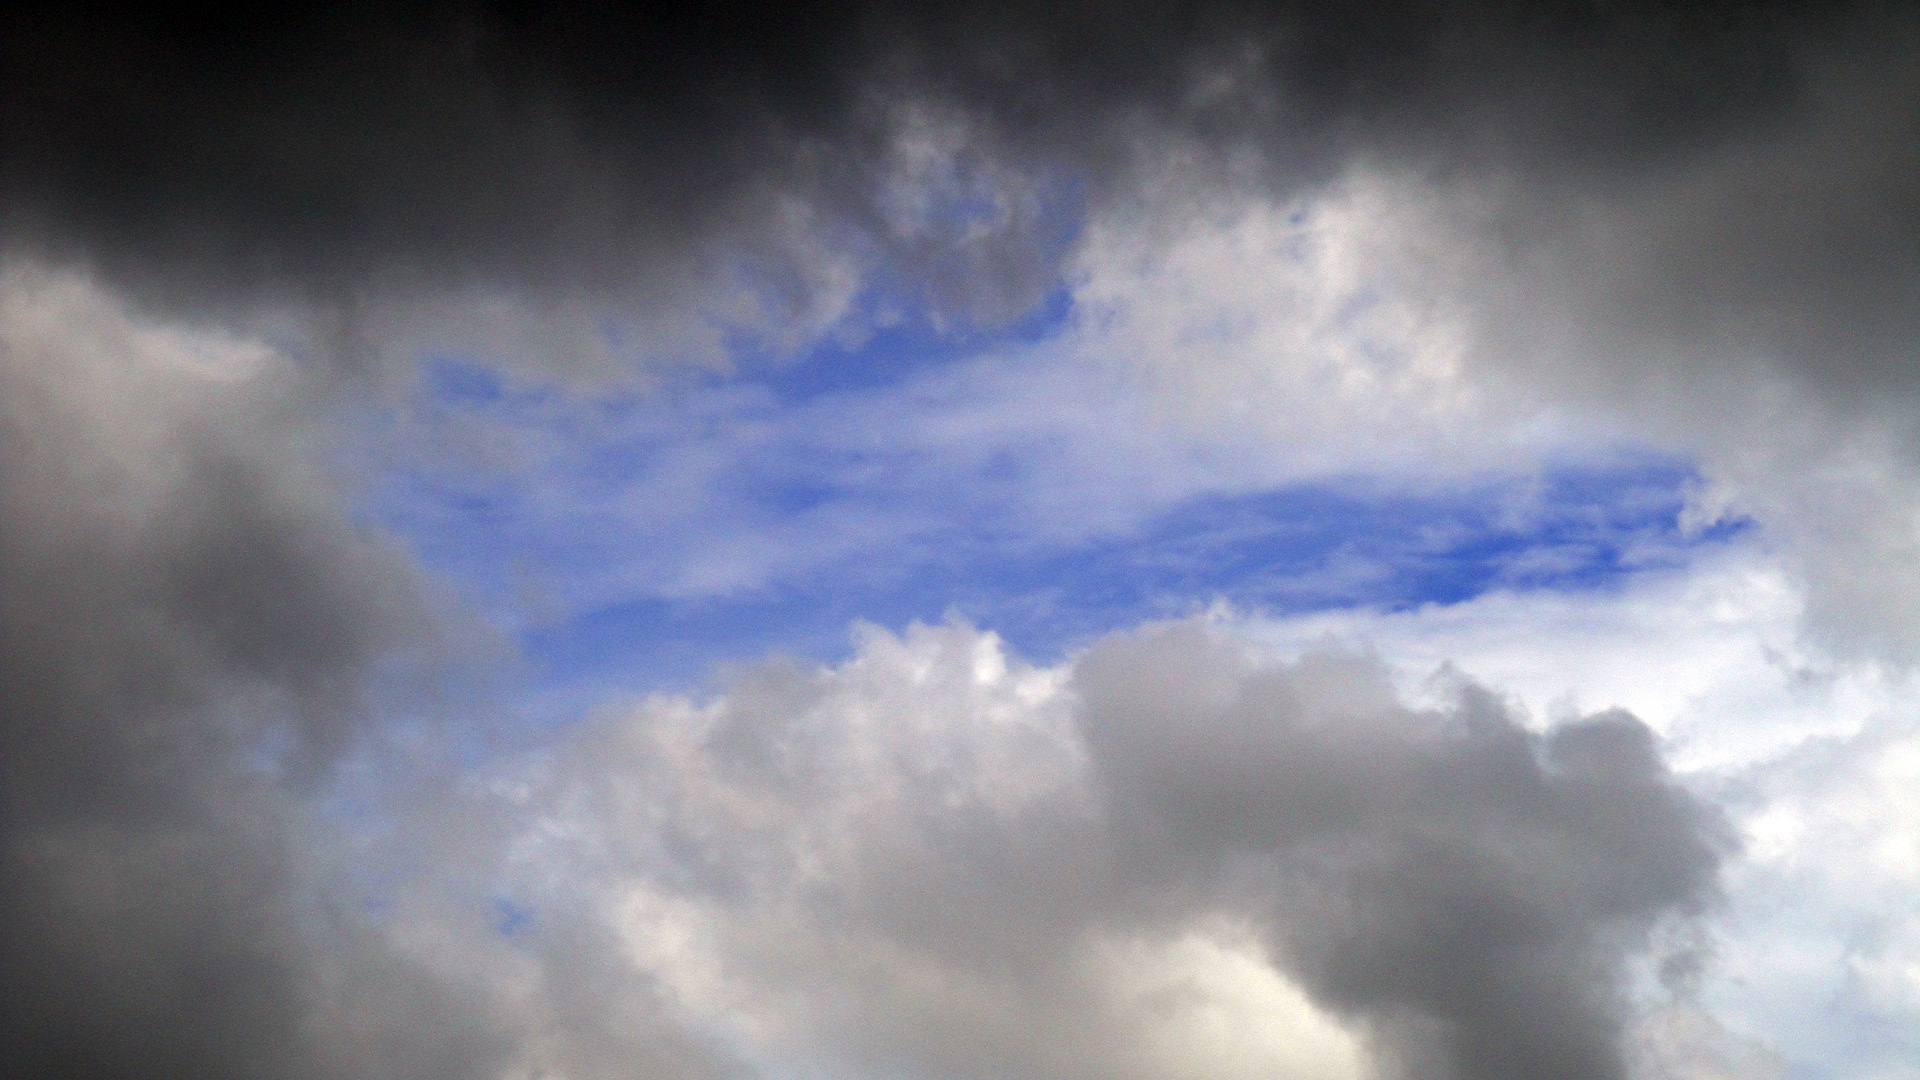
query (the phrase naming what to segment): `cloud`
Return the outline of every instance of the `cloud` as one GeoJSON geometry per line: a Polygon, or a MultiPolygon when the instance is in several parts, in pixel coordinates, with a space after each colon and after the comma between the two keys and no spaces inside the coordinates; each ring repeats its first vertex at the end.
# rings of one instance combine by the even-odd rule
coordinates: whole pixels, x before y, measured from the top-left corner
{"type": "Polygon", "coordinates": [[[0,271],[0,592],[0,771],[0,916],[9,928],[0,966],[10,1003],[0,1035],[0,1065],[12,1076],[305,1077],[366,1074],[462,1077],[487,1071],[505,1049],[488,1016],[352,918],[330,918],[311,893],[324,849],[305,828],[304,794],[321,789],[339,759],[380,736],[372,720],[369,678],[396,656],[439,649],[420,586],[402,557],[350,523],[329,481],[301,446],[320,437],[297,369],[259,342],[145,320],[79,278],[14,264],[0,271]],[[332,1007],[348,1014],[339,1024],[317,1023],[332,1007]]]}
{"type": "Polygon", "coordinates": [[[1682,1001],[1651,1014],[1643,1024],[1637,1042],[1643,1047],[1637,1064],[1641,1074],[1657,1080],[1776,1080],[1788,1074],[1780,1057],[1758,1041],[1727,1031],[1713,1016],[1692,1002],[1682,1001]]]}
{"type": "Polygon", "coordinates": [[[710,700],[659,698],[599,723],[554,769],[539,867],[563,850],[596,882],[636,957],[677,1001],[774,1060],[925,1075],[1163,1075],[1170,1059],[1207,1073],[1266,1058],[1311,1075],[1623,1076],[1624,963],[1660,919],[1691,914],[1710,898],[1719,854],[1717,817],[1668,777],[1648,729],[1624,713],[1599,714],[1533,735],[1488,694],[1472,689],[1441,711],[1408,710],[1376,662],[1337,653],[1283,663],[1200,623],[1177,623],[1107,640],[1062,668],[1034,669],[1007,655],[994,637],[962,627],[916,628],[902,638],[870,630],[855,656],[837,669],[758,668],[710,700]],[[1222,1045],[1208,1018],[1246,1008],[1248,993],[1270,1010],[1265,1030],[1222,1045]],[[1185,988],[1144,995],[1140,984],[1185,988]]]}
{"type": "MultiPolygon", "coordinates": [[[[1809,626],[1858,657],[1913,658],[1914,547],[1911,17],[1895,9],[1453,8],[1064,5],[1030,13],[723,8],[684,22],[450,5],[416,17],[349,10],[202,21],[68,7],[19,15],[0,37],[0,593],[0,916],[7,920],[5,1064],[20,1076],[731,1075],[754,1067],[962,1073],[1175,1075],[1191,1065],[1500,1076],[1618,1076],[1632,1023],[1627,962],[1656,924],[1706,901],[1717,860],[1712,814],[1675,784],[1644,724],[1610,711],[1537,732],[1485,693],[1404,706],[1379,668],[1348,656],[1281,664],[1188,625],[1113,640],[1058,669],[1028,669],[960,628],[873,641],[828,672],[762,666],[706,703],[658,699],[556,751],[555,777],[517,776],[543,827],[419,763],[489,732],[448,732],[410,714],[491,709],[380,694],[406,665],[446,649],[438,604],[408,559],[357,520],[326,459],[376,388],[410,376],[423,343],[572,379],[625,378],[636,361],[720,363],[921,318],[938,328],[1001,324],[1065,282],[1078,319],[1058,345],[1155,372],[1174,413],[1250,416],[1292,440],[1299,468],[1457,474],[1621,440],[1697,453],[1719,502],[1754,511],[1778,540],[1809,626]],[[531,916],[494,919],[506,870],[531,916]]],[[[1796,963],[1840,930],[1861,1070],[1896,1058],[1859,1031],[1910,1012],[1912,928],[1900,921],[1909,733],[1890,720],[1724,780],[1756,851],[1752,897],[1792,895],[1796,963]],[[1803,840],[1764,845],[1784,806],[1855,832],[1822,863],[1803,840]],[[1818,907],[1834,881],[1858,906],[1818,907]]],[[[968,448],[1007,418],[953,414],[928,441],[968,448]]],[[[712,579],[747,580],[783,556],[720,551],[712,579]]],[[[1831,1015],[1749,1000],[1757,1015],[1831,1015]]]]}
{"type": "Polygon", "coordinates": [[[1838,658],[1801,633],[1802,587],[1778,555],[1749,544],[1682,571],[1642,575],[1614,594],[1490,593],[1464,603],[1395,612],[1342,611],[1255,622],[1244,631],[1285,654],[1332,642],[1371,647],[1392,661],[1401,695],[1424,704],[1449,701],[1464,670],[1502,689],[1534,726],[1602,704],[1626,705],[1662,735],[1667,757],[1695,792],[1726,812],[1740,838],[1740,853],[1725,864],[1722,907],[1664,949],[1687,962],[1660,976],[1671,998],[1636,1020],[1637,1074],[1653,1077],[1900,1076],[1913,1058],[1914,945],[1909,911],[1916,833],[1909,775],[1915,759],[1916,683],[1910,668],[1838,658]]]}
{"type": "MultiPolygon", "coordinates": [[[[1630,175],[1773,117],[1795,100],[1807,57],[1851,24],[1844,14],[1813,16],[1789,5],[1680,11],[1656,4],[1545,12],[1498,2],[1451,9],[1240,3],[1107,6],[1069,3],[962,13],[935,5],[728,5],[696,19],[457,2],[402,14],[355,6],[202,22],[101,7],[30,10],[8,26],[4,168],[7,243],[89,266],[149,299],[232,316],[263,302],[309,309],[361,348],[416,321],[436,301],[520,307],[519,318],[594,353],[595,302],[652,308],[664,351],[698,347],[699,325],[668,313],[693,306],[774,338],[836,322],[856,293],[883,278],[948,317],[992,322],[1027,308],[1057,276],[1075,208],[1133,190],[1140,162],[1169,141],[1190,148],[1194,175],[1242,168],[1284,191],[1337,174],[1357,158],[1544,177],[1630,175]]],[[[457,317],[431,323],[441,335],[457,332],[457,317]]]]}
{"type": "Polygon", "coordinates": [[[1914,476],[1911,358],[1917,277],[1907,250],[1916,210],[1907,184],[1915,87],[1891,51],[1911,37],[1869,20],[1800,55],[1790,96],[1711,137],[1619,170],[1532,171],[1505,157],[1462,168],[1356,155],[1322,185],[1280,191],[1242,178],[1188,179],[1178,150],[1164,158],[1164,179],[1094,213],[1075,264],[1076,299],[1091,315],[1069,348],[1148,372],[1165,392],[1170,412],[1203,425],[1252,417],[1328,469],[1471,470],[1631,441],[1695,457],[1721,502],[1746,509],[1798,553],[1813,631],[1865,654],[1910,657],[1914,476]]]}
{"type": "Polygon", "coordinates": [[[256,341],[145,321],[77,277],[9,265],[0,288],[7,466],[0,483],[6,509],[0,563],[6,582],[7,806],[10,820],[67,822],[135,815],[210,796],[197,785],[250,748],[267,750],[274,767],[310,775],[353,741],[367,667],[428,631],[404,558],[364,535],[346,519],[329,479],[304,450],[324,436],[306,409],[325,406],[284,359],[256,341]]]}
{"type": "Polygon", "coordinates": [[[1723,944],[1721,961],[1729,981],[1714,997],[1716,1008],[1762,1030],[1781,1031],[1776,1043],[1797,1062],[1816,1063],[1838,1076],[1896,1076],[1910,1066],[1920,1025],[1920,928],[1907,901],[1920,870],[1914,854],[1920,831],[1920,808],[1912,794],[1920,759],[1920,732],[1913,723],[1912,686],[1853,730],[1816,738],[1737,777],[1728,800],[1741,814],[1752,854],[1730,879],[1731,895],[1738,897],[1727,922],[1740,930],[1723,944]],[[1791,1034],[1772,1026],[1788,1015],[1820,1015],[1823,1023],[1791,1034]]]}

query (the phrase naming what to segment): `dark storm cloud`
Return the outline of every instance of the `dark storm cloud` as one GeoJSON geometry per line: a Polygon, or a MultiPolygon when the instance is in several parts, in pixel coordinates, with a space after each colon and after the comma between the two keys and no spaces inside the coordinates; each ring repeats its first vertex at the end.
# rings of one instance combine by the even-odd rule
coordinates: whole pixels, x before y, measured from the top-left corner
{"type": "Polygon", "coordinates": [[[155,296],[190,303],[270,295],[348,306],[384,290],[481,284],[547,295],[659,286],[718,242],[752,247],[778,197],[799,198],[874,257],[949,283],[952,304],[1015,309],[1045,286],[1060,224],[1013,212],[992,218],[986,240],[958,203],[905,231],[876,192],[894,168],[902,103],[929,103],[957,110],[976,167],[1009,166],[998,186],[1064,181],[1095,197],[1120,183],[1140,138],[1160,132],[1198,140],[1215,152],[1253,147],[1287,184],[1336,168],[1356,152],[1432,158],[1442,167],[1475,167],[1494,157],[1529,168],[1620,169],[1641,158],[1707,142],[1792,100],[1802,46],[1835,20],[1748,5],[1058,4],[977,9],[947,5],[723,4],[673,10],[466,4],[256,9],[192,16],[98,5],[53,6],[9,19],[0,81],[5,119],[0,179],[12,241],[94,262],[155,296]]]}

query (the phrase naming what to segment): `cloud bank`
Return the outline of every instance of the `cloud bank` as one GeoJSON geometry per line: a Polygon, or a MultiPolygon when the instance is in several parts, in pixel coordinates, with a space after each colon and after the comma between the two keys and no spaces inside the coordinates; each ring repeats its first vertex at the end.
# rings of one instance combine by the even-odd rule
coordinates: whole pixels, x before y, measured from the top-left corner
{"type": "Polygon", "coordinates": [[[731,5],[692,16],[460,3],[395,11],[363,6],[187,19],[102,7],[29,11],[7,33],[5,185],[9,242],[89,265],[154,299],[232,314],[262,300],[313,308],[350,345],[409,321],[433,295],[477,293],[568,324],[598,297],[711,307],[726,324],[780,336],[837,322],[872,281],[890,281],[951,316],[1004,319],[1046,291],[1066,251],[1059,206],[1124,198],[1176,148],[1183,186],[1238,175],[1283,192],[1338,176],[1356,159],[1448,175],[1507,175],[1553,199],[1627,187],[1793,116],[1827,67],[1872,65],[1874,44],[1898,33],[1899,16],[1758,5],[1473,6],[1236,4],[1108,7],[1066,3],[975,13],[906,5],[731,5]],[[704,299],[681,282],[745,269],[744,295],[704,299]]]}
{"type": "Polygon", "coordinates": [[[710,701],[659,699],[609,720],[555,770],[553,839],[598,868],[635,951],[662,963],[670,992],[717,1015],[770,1056],[815,1052],[845,1068],[921,1075],[1169,1075],[1162,1039],[1188,1040],[1181,1071],[1255,1067],[1264,1053],[1287,1075],[1624,1076],[1625,959],[1664,917],[1688,915],[1711,898],[1722,838],[1719,818],[1669,777],[1649,731],[1627,713],[1604,713],[1532,733],[1487,692],[1465,685],[1448,708],[1423,712],[1402,706],[1377,661],[1336,653],[1280,663],[1204,623],[1176,623],[1109,640],[1060,670],[1025,667],[990,636],[962,627],[918,628],[903,639],[872,630],[854,658],[838,669],[762,668],[710,701]],[[1182,968],[1196,948],[1305,998],[1276,1004],[1266,1047],[1250,1032],[1244,1061],[1207,1044],[1204,1013],[1237,1005],[1182,968]],[[1128,967],[1188,991],[1134,999],[1128,967]]]}

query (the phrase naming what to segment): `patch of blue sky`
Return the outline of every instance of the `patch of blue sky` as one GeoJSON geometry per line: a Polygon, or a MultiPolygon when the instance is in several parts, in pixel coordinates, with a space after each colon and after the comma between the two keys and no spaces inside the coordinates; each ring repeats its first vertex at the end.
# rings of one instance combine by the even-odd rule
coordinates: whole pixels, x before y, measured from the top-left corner
{"type": "Polygon", "coordinates": [[[870,389],[896,383],[919,371],[968,359],[992,348],[1036,344],[1057,334],[1066,324],[1072,311],[1071,294],[1065,287],[1052,289],[1019,316],[998,324],[956,326],[930,318],[924,311],[883,322],[852,338],[828,336],[797,357],[781,357],[751,342],[737,342],[735,353],[742,373],[784,403],[803,403],[825,395],[870,389]]]}
{"type": "Polygon", "coordinates": [[[1313,484],[1260,494],[1195,498],[1133,530],[1061,546],[1009,550],[956,524],[910,549],[871,553],[879,561],[864,564],[859,554],[743,594],[692,598],[637,596],[529,630],[524,639],[532,655],[554,676],[604,680],[624,670],[647,682],[688,683],[716,660],[745,660],[772,650],[830,660],[843,648],[847,624],[859,618],[893,627],[955,615],[999,633],[1025,655],[1047,661],[1106,632],[1148,619],[1181,616],[1216,602],[1276,615],[1358,606],[1391,610],[1464,601],[1494,589],[1590,590],[1616,587],[1632,572],[1679,566],[1701,545],[1723,544],[1750,526],[1732,521],[1686,536],[1677,523],[1690,473],[1667,463],[1548,476],[1545,496],[1523,493],[1511,482],[1443,495],[1363,492],[1313,484]],[[1532,503],[1523,519],[1515,520],[1512,504],[1521,497],[1532,503]]]}
{"type": "MultiPolygon", "coordinates": [[[[1085,183],[1071,173],[1007,177],[951,161],[937,174],[901,188],[913,196],[897,201],[882,228],[898,234],[885,239],[863,230],[830,230],[825,248],[841,247],[860,268],[859,286],[838,318],[795,350],[791,341],[767,333],[750,319],[725,338],[734,369],[788,401],[893,382],[909,373],[1012,344],[1032,344],[1055,334],[1068,321],[1071,294],[1058,269],[1074,249],[1086,221],[1085,183]]],[[[742,255],[731,276],[773,325],[805,324],[816,286],[797,265],[742,255]]]]}
{"type": "Polygon", "coordinates": [[[526,937],[532,933],[536,926],[536,910],[530,906],[504,897],[496,897],[492,903],[494,929],[499,936],[511,939],[526,937]]]}
{"type": "Polygon", "coordinates": [[[557,700],[696,684],[716,665],[777,653],[828,661],[843,654],[855,619],[892,627],[956,615],[1000,633],[1025,654],[1047,661],[1109,630],[1221,602],[1282,615],[1353,606],[1391,609],[1462,601],[1495,589],[1607,589],[1640,570],[1681,565],[1704,545],[1725,544],[1750,527],[1738,520],[1691,533],[1681,526],[1687,492],[1699,480],[1684,460],[1619,450],[1525,472],[1424,484],[1353,477],[1306,479],[1264,469],[1243,444],[1206,442],[1155,423],[1121,379],[1021,349],[1018,341],[995,353],[797,391],[755,378],[695,381],[645,396],[569,405],[539,389],[513,390],[448,363],[426,387],[425,424],[478,423],[487,439],[521,442],[514,468],[416,468],[397,473],[381,492],[377,512],[462,594],[518,640],[542,688],[557,700]]]}

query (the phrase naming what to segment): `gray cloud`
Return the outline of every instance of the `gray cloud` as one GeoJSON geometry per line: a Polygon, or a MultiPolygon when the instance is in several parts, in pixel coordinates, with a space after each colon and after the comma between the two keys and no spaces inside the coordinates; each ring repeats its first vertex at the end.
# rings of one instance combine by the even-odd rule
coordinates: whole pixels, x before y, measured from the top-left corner
{"type": "Polygon", "coordinates": [[[1310,990],[1335,1007],[1353,1010],[1383,1025],[1416,1074],[1482,1078],[1620,1075],[1619,957],[1659,914],[1696,907],[1709,894],[1715,863],[1712,815],[1670,782],[1648,729],[1625,712],[1600,714],[1537,736],[1522,730],[1491,695],[1469,688],[1452,715],[1420,717],[1395,703],[1381,673],[1366,662],[1329,659],[1264,673],[1188,630],[1107,645],[1084,660],[1079,671],[1093,756],[1111,779],[1119,810],[1140,813],[1139,833],[1175,862],[1238,852],[1275,859],[1281,897],[1276,906],[1279,945],[1310,990]]]}
{"type": "Polygon", "coordinates": [[[502,934],[491,887],[507,831],[498,805],[447,778],[453,741],[494,738],[481,663],[498,661],[498,646],[463,626],[399,550],[350,516],[342,482],[326,470],[337,386],[254,339],[152,320],[81,276],[15,263],[0,269],[0,711],[0,976],[9,1004],[0,1018],[0,1072],[17,1077],[221,1077],[288,1080],[381,1076],[423,1080],[539,1075],[697,1078],[728,1073],[727,1054],[681,1030],[585,920],[545,912],[538,940],[521,943],[502,934]]]}
{"type": "MultiPolygon", "coordinates": [[[[701,708],[663,700],[608,722],[561,766],[544,833],[585,844],[613,917],[644,957],[663,938],[678,943],[660,975],[687,1008],[721,1009],[762,1052],[921,1075],[1169,1075],[1148,1034],[1182,1009],[1129,1001],[1121,974],[1090,959],[1115,942],[1146,942],[1148,956],[1210,926],[1254,927],[1253,964],[1297,983],[1325,1014],[1288,1014],[1303,1046],[1337,1016],[1359,1033],[1379,1074],[1480,1078],[1625,1076],[1626,963],[1660,920],[1694,913],[1711,898],[1722,837],[1718,817],[1669,778],[1646,727],[1618,711],[1532,734],[1487,693],[1467,687],[1453,709],[1419,713],[1400,704],[1375,661],[1341,655],[1278,664],[1197,623],[1108,640],[1061,672],[1008,667],[995,641],[959,627],[872,639],[846,667],[815,673],[765,669],[701,708]]],[[[1234,1065],[1190,1031],[1166,1036],[1200,1074],[1234,1065]]],[[[1335,1058],[1284,1066],[1339,1075],[1335,1058]]],[[[1199,1008],[1221,991],[1195,988],[1199,1008]]]]}
{"type": "Polygon", "coordinates": [[[314,404],[283,359],[248,341],[143,321],[80,279],[11,265],[0,286],[0,592],[8,598],[0,615],[0,914],[10,929],[0,959],[9,1005],[0,1035],[0,1068],[14,1076],[299,1077],[366,1074],[366,1063],[334,1073],[325,1064],[363,1039],[390,1043],[375,1072],[398,1076],[473,1076],[500,1053],[488,1020],[349,917],[331,928],[315,909],[301,828],[303,796],[372,731],[364,682],[378,659],[401,647],[432,648],[432,631],[408,567],[345,520],[326,481],[296,448],[318,431],[300,411],[314,404]],[[317,1031],[314,1016],[342,990],[371,1010],[355,1028],[317,1031]]]}
{"type": "Polygon", "coordinates": [[[264,347],[244,340],[143,321],[78,278],[14,265],[4,283],[5,472],[0,474],[0,573],[5,575],[6,810],[9,820],[66,822],[140,817],[208,797],[201,784],[249,748],[269,748],[283,769],[306,773],[353,740],[363,673],[376,657],[427,630],[406,565],[345,521],[325,478],[299,451],[320,432],[300,410],[326,407],[303,393],[294,370],[264,347]]]}
{"type": "Polygon", "coordinates": [[[1121,8],[1068,2],[974,13],[935,6],[731,5],[674,15],[455,3],[401,13],[360,6],[188,19],[100,6],[32,11],[11,22],[5,41],[6,142],[0,156],[10,242],[91,264],[147,295],[203,309],[268,298],[350,313],[422,291],[503,290],[553,304],[584,294],[687,303],[680,281],[730,246],[812,290],[808,244],[780,238],[798,204],[807,224],[876,273],[890,269],[942,309],[992,319],[1019,311],[1049,286],[1073,210],[1048,211],[1049,184],[1098,200],[1127,187],[1141,139],[1192,138],[1213,161],[1250,151],[1284,185],[1329,175],[1357,155],[1415,161],[1442,169],[1516,168],[1536,176],[1627,174],[1723,139],[1795,101],[1807,48],[1845,18],[1792,6],[1559,5],[1134,4],[1121,8]],[[955,120],[935,175],[902,162],[928,108],[955,120]],[[930,213],[901,215],[901,183],[933,199],[930,213]]]}

